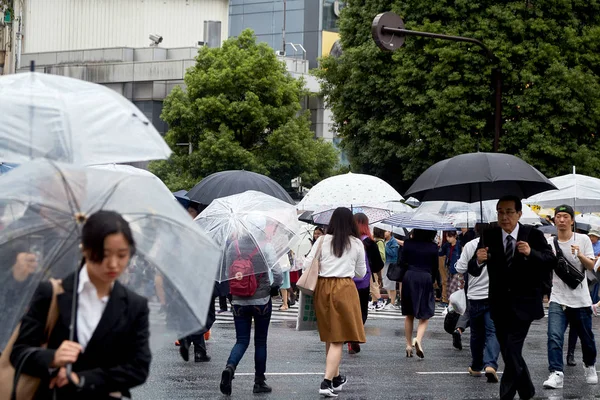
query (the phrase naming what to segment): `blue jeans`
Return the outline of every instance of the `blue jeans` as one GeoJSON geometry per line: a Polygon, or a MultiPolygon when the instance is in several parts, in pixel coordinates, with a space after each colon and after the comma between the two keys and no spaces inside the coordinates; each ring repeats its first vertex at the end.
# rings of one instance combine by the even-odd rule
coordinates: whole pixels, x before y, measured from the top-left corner
{"type": "Polygon", "coordinates": [[[596,359],[596,348],[594,336],[592,329],[592,311],[590,307],[574,308],[564,307],[554,302],[550,302],[548,317],[548,359],[550,372],[560,371],[564,371],[563,352],[564,338],[567,324],[571,325],[572,329],[575,329],[581,341],[582,347],[583,359],[585,366],[590,366],[595,365],[596,359]]]}
{"type": "Polygon", "coordinates": [[[489,366],[497,370],[498,368],[498,359],[500,351],[500,346],[497,339],[495,327],[490,314],[490,308],[488,300],[469,300],[469,305],[471,334],[470,341],[472,360],[471,368],[475,371],[480,371],[489,366]]]}
{"type": "Polygon", "coordinates": [[[265,378],[267,351],[267,338],[272,310],[272,304],[270,298],[268,303],[264,305],[233,305],[233,314],[236,332],[236,343],[232,349],[226,365],[238,366],[250,343],[250,337],[252,322],[254,318],[255,328],[254,340],[255,348],[255,382],[264,382],[265,378]]]}

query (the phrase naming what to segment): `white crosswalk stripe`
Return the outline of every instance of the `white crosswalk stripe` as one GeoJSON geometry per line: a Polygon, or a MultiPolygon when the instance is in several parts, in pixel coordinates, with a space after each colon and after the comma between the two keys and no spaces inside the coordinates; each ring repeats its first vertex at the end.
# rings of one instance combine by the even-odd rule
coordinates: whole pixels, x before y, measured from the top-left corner
{"type": "MultiPolygon", "coordinates": [[[[271,323],[279,323],[289,321],[296,321],[298,313],[298,303],[284,311],[279,309],[283,302],[278,299],[273,299],[273,309],[271,319],[271,323]]],[[[368,316],[368,320],[403,320],[404,318],[400,309],[396,310],[370,310],[368,316]]],[[[161,325],[165,324],[165,312],[159,312],[160,308],[160,304],[156,302],[149,302],[150,314],[150,320],[151,324],[157,324],[161,325]]],[[[229,303],[229,311],[220,313],[218,312],[219,308],[218,300],[216,300],[215,307],[217,311],[215,324],[234,324],[233,317],[231,310],[231,306],[229,303]]],[[[436,306],[435,311],[435,317],[442,317],[443,308],[436,306]]]]}

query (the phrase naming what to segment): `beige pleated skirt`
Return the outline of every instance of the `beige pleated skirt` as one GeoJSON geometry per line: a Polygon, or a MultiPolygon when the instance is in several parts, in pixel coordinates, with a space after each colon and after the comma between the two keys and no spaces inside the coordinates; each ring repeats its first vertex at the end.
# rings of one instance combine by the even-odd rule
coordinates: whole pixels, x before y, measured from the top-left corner
{"type": "Polygon", "coordinates": [[[358,293],[355,284],[351,278],[329,278],[319,277],[314,295],[314,304],[317,320],[317,324],[321,341],[334,343],[347,342],[351,342],[366,343],[366,338],[362,319],[358,293]]]}

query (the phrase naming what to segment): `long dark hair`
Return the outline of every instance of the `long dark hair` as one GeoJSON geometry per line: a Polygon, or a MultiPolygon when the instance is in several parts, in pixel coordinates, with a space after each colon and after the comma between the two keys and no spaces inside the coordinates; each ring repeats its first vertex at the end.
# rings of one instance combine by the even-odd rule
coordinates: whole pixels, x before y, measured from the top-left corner
{"type": "Polygon", "coordinates": [[[333,235],[332,244],[332,249],[335,256],[339,258],[343,255],[344,251],[350,244],[350,235],[359,238],[359,234],[358,227],[353,217],[352,211],[344,207],[338,207],[333,213],[329,223],[327,233],[333,235]]]}
{"type": "Polygon", "coordinates": [[[435,238],[437,233],[436,231],[432,231],[419,229],[413,229],[412,234],[412,240],[416,241],[425,242],[432,242],[435,238]]]}

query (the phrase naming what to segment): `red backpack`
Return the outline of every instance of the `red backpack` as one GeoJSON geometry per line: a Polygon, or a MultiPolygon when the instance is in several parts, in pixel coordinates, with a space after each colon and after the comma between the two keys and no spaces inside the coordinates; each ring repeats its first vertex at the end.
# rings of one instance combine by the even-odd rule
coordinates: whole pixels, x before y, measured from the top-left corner
{"type": "Polygon", "coordinates": [[[237,258],[234,260],[229,269],[229,281],[230,293],[235,296],[242,297],[250,297],[254,295],[258,287],[258,283],[255,274],[254,268],[251,259],[258,253],[258,249],[256,249],[246,258],[242,257],[237,240],[236,240],[235,245],[237,253],[237,258]]]}

